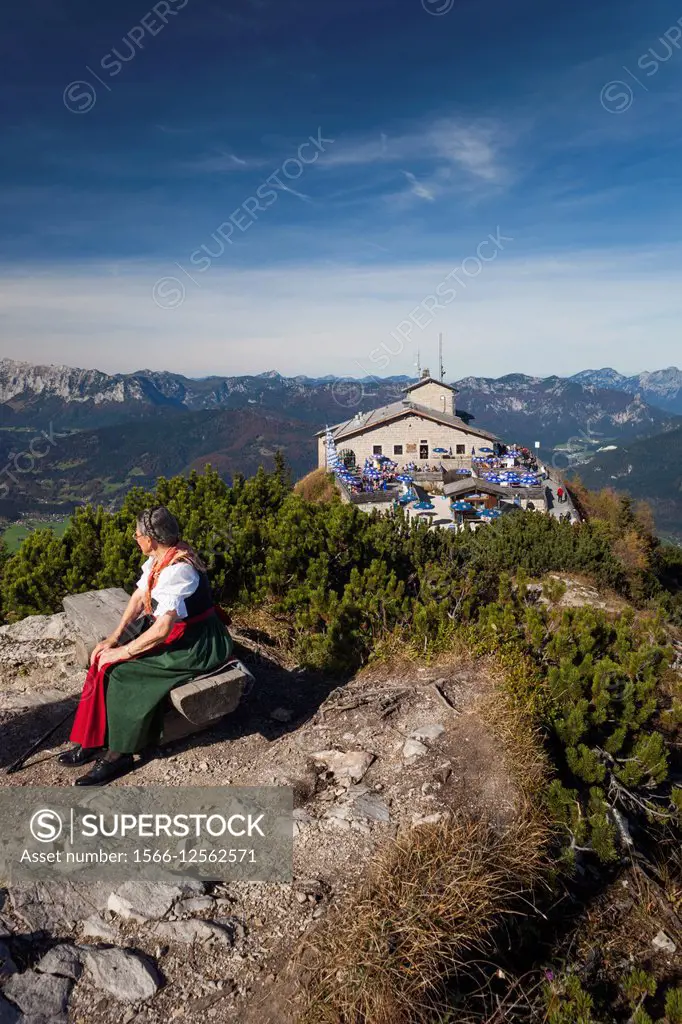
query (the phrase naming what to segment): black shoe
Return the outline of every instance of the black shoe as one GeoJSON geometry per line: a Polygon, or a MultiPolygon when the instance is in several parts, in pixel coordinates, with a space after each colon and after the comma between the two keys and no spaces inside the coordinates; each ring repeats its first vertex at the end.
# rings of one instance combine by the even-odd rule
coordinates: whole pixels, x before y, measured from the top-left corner
{"type": "Polygon", "coordinates": [[[125,754],[110,762],[104,758],[99,758],[93,768],[85,775],[80,777],[73,782],[75,786],[86,786],[103,785],[131,771],[134,765],[134,759],[132,754],[125,754]]]}
{"type": "Polygon", "coordinates": [[[59,764],[70,767],[77,767],[93,761],[101,748],[84,748],[79,744],[75,744],[71,749],[60,754],[57,759],[59,764]]]}

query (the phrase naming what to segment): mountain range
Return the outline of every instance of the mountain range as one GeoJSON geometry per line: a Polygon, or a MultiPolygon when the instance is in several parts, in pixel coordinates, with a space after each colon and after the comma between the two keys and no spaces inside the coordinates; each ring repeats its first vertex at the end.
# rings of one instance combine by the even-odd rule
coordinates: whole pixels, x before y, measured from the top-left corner
{"type": "MultiPolygon", "coordinates": [[[[59,437],[40,458],[24,459],[26,467],[6,498],[46,502],[74,502],[117,498],[134,483],[149,484],[160,474],[169,475],[212,463],[228,480],[237,472],[253,473],[260,463],[270,466],[277,448],[281,448],[296,478],[315,466],[315,432],[354,414],[399,400],[409,378],[284,377],[275,371],[249,376],[213,376],[196,379],[165,371],[143,370],[121,375],[61,366],[41,366],[4,359],[0,363],[0,465],[11,464],[45,429],[59,437]]],[[[542,456],[560,468],[601,455],[598,449],[629,446],[638,439],[674,431],[682,422],[674,414],[682,405],[682,373],[674,368],[629,378],[608,369],[584,371],[569,378],[514,374],[499,378],[468,377],[456,382],[458,415],[505,438],[530,446],[539,440],[542,456]]]]}
{"type": "Polygon", "coordinates": [[[646,402],[673,413],[682,415],[682,372],[676,366],[651,372],[644,372],[634,376],[625,376],[610,368],[582,371],[569,378],[580,384],[586,384],[600,388],[616,390],[639,396],[646,402]]]}
{"type": "Polygon", "coordinates": [[[4,359],[0,363],[0,426],[40,426],[50,419],[66,428],[93,428],[113,425],[148,416],[158,410],[185,412],[219,409],[243,409],[252,407],[293,416],[302,421],[318,425],[331,415],[333,421],[344,420],[360,395],[377,405],[396,400],[409,378],[395,377],[374,381],[348,381],[334,377],[312,378],[301,376],[290,378],[273,371],[253,376],[212,376],[196,379],[165,371],[143,370],[128,374],[109,375],[100,371],[58,366],[41,366],[4,359]]]}

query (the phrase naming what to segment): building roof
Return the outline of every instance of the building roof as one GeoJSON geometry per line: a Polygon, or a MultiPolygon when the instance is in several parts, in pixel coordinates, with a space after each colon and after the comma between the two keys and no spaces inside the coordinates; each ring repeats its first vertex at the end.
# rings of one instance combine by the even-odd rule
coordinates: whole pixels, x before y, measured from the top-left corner
{"type": "Polygon", "coordinates": [[[436,384],[449,390],[454,393],[458,393],[458,389],[440,380],[438,380],[429,375],[421,378],[416,382],[402,389],[403,393],[408,393],[426,384],[436,384]]]}
{"type": "MultiPolygon", "coordinates": [[[[461,430],[473,436],[495,441],[500,440],[497,436],[487,431],[473,427],[457,416],[429,408],[408,400],[404,400],[360,414],[345,422],[332,427],[331,432],[335,441],[343,440],[410,414],[417,415],[429,420],[461,430]]],[[[323,436],[327,431],[317,431],[317,436],[323,436]]]]}
{"type": "Polygon", "coordinates": [[[540,500],[544,500],[545,496],[543,487],[512,487],[498,485],[480,478],[470,477],[444,484],[443,491],[445,496],[459,498],[473,492],[486,494],[501,498],[512,499],[516,493],[525,498],[540,500]]]}

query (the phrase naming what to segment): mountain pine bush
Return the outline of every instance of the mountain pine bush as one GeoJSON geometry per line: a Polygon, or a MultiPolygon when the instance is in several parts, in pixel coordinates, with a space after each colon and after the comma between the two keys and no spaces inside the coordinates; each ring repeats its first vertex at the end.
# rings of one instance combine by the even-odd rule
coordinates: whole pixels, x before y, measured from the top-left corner
{"type": "MultiPolygon", "coordinates": [[[[273,474],[259,470],[249,481],[237,475],[231,488],[212,470],[158,481],[154,494],[134,487],[117,513],[87,506],[78,510],[62,537],[41,529],[28,536],[17,553],[0,561],[3,614],[7,620],[59,610],[64,595],[109,586],[133,587],[140,571],[140,554],[134,539],[135,518],[145,506],[163,503],[178,517],[185,539],[195,546],[207,562],[217,600],[228,607],[265,607],[289,621],[299,663],[337,672],[351,671],[367,660],[382,638],[398,633],[423,652],[451,642],[457,630],[474,649],[500,658],[514,691],[544,726],[555,750],[559,776],[548,792],[548,803],[567,830],[572,848],[590,846],[605,859],[614,858],[626,815],[644,810],[651,817],[680,812],[680,792],[668,784],[668,752],[661,722],[674,729],[675,705],[662,701],[660,687],[670,662],[661,612],[639,620],[631,608],[614,620],[594,607],[560,609],[563,582],[547,578],[543,605],[527,580],[556,571],[584,572],[600,583],[641,598],[655,591],[655,568],[663,563],[654,542],[644,537],[640,513],[625,498],[602,495],[603,517],[574,527],[544,515],[517,513],[472,534],[430,530],[425,523],[410,523],[400,511],[393,516],[369,515],[339,501],[313,503],[293,491],[281,457],[273,474]],[[619,558],[615,538],[628,536],[635,531],[648,558],[619,558]]],[[[676,563],[666,563],[667,582],[676,577],[676,563]]]]}

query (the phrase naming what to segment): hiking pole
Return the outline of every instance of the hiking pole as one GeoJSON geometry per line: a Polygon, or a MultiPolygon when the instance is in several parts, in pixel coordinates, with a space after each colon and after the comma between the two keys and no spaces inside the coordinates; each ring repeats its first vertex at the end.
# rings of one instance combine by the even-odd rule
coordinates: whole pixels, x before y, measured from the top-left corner
{"type": "Polygon", "coordinates": [[[55,733],[60,726],[64,724],[73,713],[75,709],[72,706],[60,720],[42,735],[21,755],[11,764],[6,769],[6,774],[11,774],[17,772],[23,767],[26,760],[41,747],[41,745],[55,733]]]}

